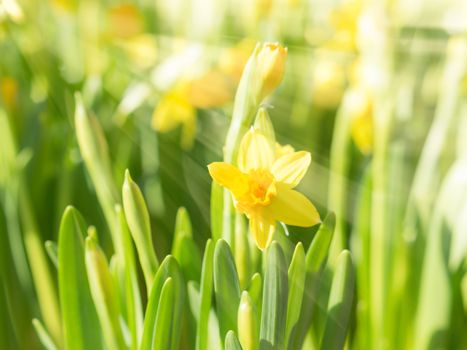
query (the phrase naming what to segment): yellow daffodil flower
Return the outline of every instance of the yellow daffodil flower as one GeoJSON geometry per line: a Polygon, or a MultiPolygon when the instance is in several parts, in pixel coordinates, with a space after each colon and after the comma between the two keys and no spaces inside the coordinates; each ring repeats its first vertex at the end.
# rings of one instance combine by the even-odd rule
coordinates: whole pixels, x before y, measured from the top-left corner
{"type": "Polygon", "coordinates": [[[237,211],[246,215],[249,219],[249,227],[257,245],[261,249],[265,249],[272,241],[277,221],[296,226],[307,227],[312,226],[320,222],[320,217],[315,207],[305,196],[294,189],[304,176],[311,162],[311,154],[304,151],[294,152],[289,149],[285,154],[277,157],[268,139],[260,132],[252,128],[244,136],[240,145],[238,160],[238,167],[224,162],[216,162],[209,164],[208,168],[211,176],[217,183],[226,188],[232,193],[234,204],[237,211]]]}

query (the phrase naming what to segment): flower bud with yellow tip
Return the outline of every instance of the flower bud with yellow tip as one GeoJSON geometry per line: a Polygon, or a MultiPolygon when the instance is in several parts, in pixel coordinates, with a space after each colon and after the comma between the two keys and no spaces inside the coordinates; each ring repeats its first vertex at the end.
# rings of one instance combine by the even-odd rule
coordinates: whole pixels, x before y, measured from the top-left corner
{"type": "Polygon", "coordinates": [[[265,43],[258,53],[257,58],[257,64],[259,76],[259,88],[258,93],[259,100],[263,99],[267,96],[279,85],[283,78],[285,69],[285,65],[287,54],[287,48],[284,47],[277,43],[265,43]]]}
{"type": "Polygon", "coordinates": [[[247,291],[243,291],[240,302],[237,316],[238,330],[238,334],[239,340],[244,350],[254,350],[258,349],[258,341],[259,337],[258,330],[258,322],[255,307],[253,300],[247,291]]]}

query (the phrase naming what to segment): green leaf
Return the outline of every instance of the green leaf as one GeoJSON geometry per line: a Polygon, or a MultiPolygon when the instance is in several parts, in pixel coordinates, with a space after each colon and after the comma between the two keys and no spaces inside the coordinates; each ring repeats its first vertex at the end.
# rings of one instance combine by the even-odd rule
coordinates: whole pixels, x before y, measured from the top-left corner
{"type": "Polygon", "coordinates": [[[171,329],[171,341],[169,349],[178,349],[178,345],[180,341],[180,334],[182,317],[186,291],[182,273],[178,264],[173,256],[169,255],[163,260],[156,274],[152,287],[145,316],[142,340],[140,350],[152,350],[156,341],[155,336],[157,329],[156,319],[160,305],[160,298],[164,284],[169,277],[172,278],[174,286],[174,305],[172,314],[171,329]]]}
{"type": "Polygon", "coordinates": [[[328,254],[333,235],[335,224],[335,214],[329,213],[324,220],[317,232],[306,254],[306,276],[305,289],[306,293],[303,294],[302,307],[299,320],[295,328],[289,337],[289,349],[300,349],[302,346],[311,321],[314,309],[316,305],[319,287],[321,282],[321,276],[328,254]]]}
{"type": "Polygon", "coordinates": [[[46,251],[51,261],[56,268],[58,268],[58,250],[57,245],[55,242],[51,241],[46,241],[45,244],[46,251]]]}
{"type": "Polygon", "coordinates": [[[200,287],[201,298],[199,316],[196,338],[196,350],[207,349],[208,339],[208,328],[209,316],[211,305],[213,282],[213,266],[214,244],[210,238],[206,244],[203,260],[200,287]]]}
{"type": "Polygon", "coordinates": [[[233,251],[235,261],[239,277],[240,285],[242,289],[245,288],[251,277],[251,264],[250,247],[249,236],[247,225],[245,221],[245,215],[237,213],[235,219],[235,235],[233,241],[234,248],[233,251]]]}
{"type": "Polygon", "coordinates": [[[239,341],[237,337],[233,331],[229,331],[226,336],[225,339],[225,349],[228,350],[242,350],[242,348],[239,341]]]}
{"type": "Polygon", "coordinates": [[[284,349],[287,308],[288,285],[287,267],[283,251],[278,243],[274,241],[267,250],[266,268],[263,292],[263,299],[261,323],[260,334],[260,349],[284,349]]]}
{"type": "Polygon", "coordinates": [[[186,281],[194,281],[199,282],[201,273],[201,256],[198,248],[192,237],[192,232],[191,223],[187,212],[184,208],[180,208],[177,213],[175,229],[174,241],[172,249],[172,255],[176,258],[180,265],[186,281]]]}
{"type": "Polygon", "coordinates": [[[350,252],[345,249],[339,256],[337,263],[335,272],[332,283],[327,310],[327,317],[323,336],[321,344],[321,349],[343,349],[347,335],[349,326],[352,307],[355,284],[355,275],[350,252]]]}
{"type": "Polygon", "coordinates": [[[114,205],[119,203],[118,192],[113,179],[110,159],[109,155],[108,146],[104,133],[96,117],[86,112],[82,97],[79,93],[75,93],[75,126],[77,139],[81,155],[94,185],[99,202],[101,206],[111,233],[115,233],[114,205]]]}
{"type": "Polygon", "coordinates": [[[136,266],[134,250],[130,235],[122,208],[119,204],[116,208],[116,212],[118,223],[116,235],[118,242],[117,246],[122,246],[122,253],[124,264],[124,280],[125,290],[124,297],[126,310],[127,320],[131,336],[131,350],[137,350],[139,341],[141,338],[143,327],[143,314],[141,302],[141,297],[136,266]]]}
{"type": "Polygon", "coordinates": [[[248,291],[256,307],[258,316],[259,315],[261,315],[262,299],[262,285],[263,283],[261,275],[259,273],[255,273],[252,277],[248,289],[248,291]]]}
{"type": "Polygon", "coordinates": [[[135,243],[145,279],[147,289],[149,294],[153,279],[159,265],[153,246],[149,214],[146,204],[140,189],[136,183],[132,179],[128,170],[125,171],[125,180],[122,189],[122,196],[125,215],[131,234],[135,243]]]}
{"type": "Polygon", "coordinates": [[[118,296],[115,289],[112,277],[107,260],[97,241],[97,234],[95,228],[91,227],[88,232],[89,234],[85,242],[85,260],[90,289],[93,300],[102,329],[105,342],[109,349],[121,349],[125,348],[125,344],[119,319],[120,315],[118,296]]]}
{"type": "Polygon", "coordinates": [[[56,350],[58,349],[56,345],[54,343],[51,337],[41,322],[37,319],[33,319],[32,322],[37,335],[41,343],[45,349],[50,350],[56,350]]]}
{"type": "Polygon", "coordinates": [[[210,211],[211,211],[210,215],[211,219],[211,230],[214,241],[216,241],[222,237],[223,219],[223,201],[224,191],[222,187],[213,181],[211,187],[210,211]]]}
{"type": "Polygon", "coordinates": [[[225,241],[221,239],[216,242],[214,253],[214,288],[216,300],[217,312],[219,322],[220,336],[223,340],[229,330],[237,331],[237,313],[240,300],[240,290],[238,276],[235,264],[229,246],[225,241]]]}
{"type": "Polygon", "coordinates": [[[302,243],[298,243],[295,249],[288,272],[288,282],[289,288],[287,312],[286,331],[286,340],[285,344],[289,344],[289,338],[296,327],[299,321],[305,285],[306,276],[305,259],[305,252],[302,243]]]}
{"type": "Polygon", "coordinates": [[[76,350],[97,349],[102,347],[101,330],[94,305],[92,299],[89,287],[84,258],[84,237],[86,230],[86,226],[84,220],[76,209],[72,207],[67,207],[63,215],[60,227],[58,243],[58,278],[62,316],[64,332],[64,340],[65,348],[71,350],[76,350]]]}
{"type": "Polygon", "coordinates": [[[172,322],[174,307],[175,292],[172,278],[168,277],[164,283],[161,292],[155,323],[155,330],[153,346],[153,350],[159,350],[176,349],[171,345],[172,339],[171,335],[174,330],[172,328],[172,322]]]}

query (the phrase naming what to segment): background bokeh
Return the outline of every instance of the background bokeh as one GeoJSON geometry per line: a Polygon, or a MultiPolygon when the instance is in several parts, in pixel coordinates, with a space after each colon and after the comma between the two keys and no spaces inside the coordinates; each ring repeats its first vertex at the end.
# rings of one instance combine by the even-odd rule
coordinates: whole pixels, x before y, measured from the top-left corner
{"type": "MultiPolygon", "coordinates": [[[[348,246],[355,255],[361,303],[357,304],[356,324],[353,337],[355,348],[465,348],[467,278],[465,272],[467,232],[467,35],[467,5],[466,1],[264,0],[226,0],[52,1],[3,0],[0,4],[0,233],[2,285],[0,289],[0,348],[32,349],[40,347],[30,321],[41,314],[31,272],[32,261],[24,242],[30,230],[40,242],[56,241],[61,217],[66,205],[73,204],[100,232],[109,231],[79,151],[74,128],[74,93],[81,92],[88,112],[96,116],[107,138],[113,176],[120,189],[127,167],[143,191],[150,212],[158,256],[170,253],[176,212],[183,205],[191,216],[196,241],[201,249],[210,234],[210,199],[211,181],[205,165],[220,158],[230,120],[234,95],[244,65],[257,42],[276,41],[289,48],[283,83],[266,102],[279,143],[310,151],[314,160],[299,189],[315,203],[323,217],[331,209],[337,216],[335,251],[348,246]],[[375,333],[365,318],[368,312],[381,313],[381,333],[375,333]],[[380,300],[365,299],[365,290],[388,290],[380,300]],[[379,274],[367,271],[374,263],[381,267],[379,274]],[[372,312],[373,303],[382,305],[372,312]]],[[[290,227],[291,241],[309,243],[315,230],[290,227]]],[[[101,243],[108,253],[112,252],[108,235],[101,234],[101,243]]]]}

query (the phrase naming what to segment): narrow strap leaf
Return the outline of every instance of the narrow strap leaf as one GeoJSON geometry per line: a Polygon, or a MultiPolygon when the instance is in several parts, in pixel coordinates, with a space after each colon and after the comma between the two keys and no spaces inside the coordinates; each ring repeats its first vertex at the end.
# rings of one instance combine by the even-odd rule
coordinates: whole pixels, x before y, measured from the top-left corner
{"type": "Polygon", "coordinates": [[[339,256],[335,272],[332,283],[327,311],[327,317],[323,336],[321,344],[321,349],[339,350],[343,349],[349,326],[355,285],[354,286],[355,279],[353,266],[351,256],[349,251],[345,250],[339,256]]]}
{"type": "Polygon", "coordinates": [[[84,259],[84,237],[86,230],[86,226],[83,219],[77,210],[72,207],[67,207],[63,215],[60,227],[58,243],[58,260],[59,264],[58,273],[58,279],[60,295],[60,301],[63,323],[65,348],[71,350],[97,349],[102,347],[101,331],[96,312],[90,292],[84,259]]]}
{"type": "Polygon", "coordinates": [[[261,323],[260,336],[260,349],[264,350],[275,349],[284,349],[287,308],[288,286],[287,267],[284,255],[279,243],[274,241],[270,246],[267,251],[266,271],[265,276],[263,292],[263,299],[261,323]]]}
{"type": "Polygon", "coordinates": [[[214,254],[214,287],[221,339],[224,339],[226,334],[230,330],[236,331],[238,305],[240,301],[240,290],[238,276],[236,268],[231,251],[227,243],[223,240],[218,240],[215,247],[214,254]]]}
{"type": "Polygon", "coordinates": [[[214,242],[209,239],[206,244],[204,255],[202,268],[200,289],[201,297],[199,316],[196,338],[196,350],[202,350],[207,349],[208,339],[208,329],[209,317],[211,306],[213,283],[213,264],[214,246],[214,242]]]}
{"type": "Polygon", "coordinates": [[[242,350],[241,344],[240,343],[237,337],[233,331],[229,331],[226,336],[225,341],[225,350],[242,350]]]}
{"type": "Polygon", "coordinates": [[[335,224],[335,216],[331,211],[325,218],[317,232],[306,254],[306,273],[305,292],[303,295],[302,307],[299,320],[295,329],[294,334],[289,337],[288,349],[301,349],[307,332],[309,328],[316,302],[321,278],[321,272],[324,267],[333,235],[335,224]]]}
{"type": "Polygon", "coordinates": [[[302,303],[305,285],[306,276],[305,263],[305,252],[302,244],[298,243],[295,249],[288,272],[288,280],[289,288],[287,312],[286,331],[286,344],[289,344],[289,339],[296,330],[297,325],[299,321],[300,314],[302,307],[302,303]]]}

